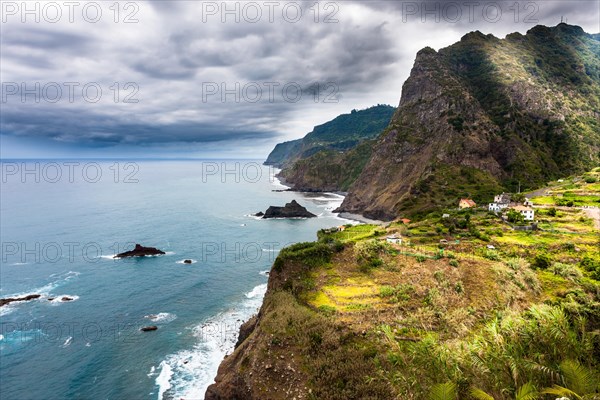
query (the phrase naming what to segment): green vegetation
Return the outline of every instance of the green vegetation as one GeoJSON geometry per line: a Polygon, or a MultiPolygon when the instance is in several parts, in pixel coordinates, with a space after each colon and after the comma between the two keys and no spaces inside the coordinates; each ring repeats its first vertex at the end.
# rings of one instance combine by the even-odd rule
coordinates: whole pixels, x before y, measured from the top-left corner
{"type": "MultiPolygon", "coordinates": [[[[344,231],[319,231],[319,242],[294,244],[280,253],[270,278],[274,292],[268,295],[263,307],[260,338],[271,338],[268,348],[250,353],[258,360],[277,360],[279,355],[296,354],[294,370],[302,370],[303,382],[317,399],[365,398],[460,399],[528,399],[555,400],[549,396],[572,391],[583,399],[590,391],[590,379],[600,372],[600,363],[594,355],[600,348],[600,306],[600,239],[580,210],[559,211],[556,216],[543,215],[548,225],[563,223],[561,231],[516,232],[490,213],[470,210],[452,213],[448,219],[435,214],[407,225],[393,223],[383,228],[370,225],[345,226],[344,231]],[[391,245],[384,240],[389,234],[403,234],[403,245],[391,245]],[[447,243],[440,249],[440,238],[445,238],[447,243]],[[484,233],[489,241],[479,238],[484,233]],[[495,249],[486,248],[492,242],[495,249]]],[[[271,385],[280,384],[281,376],[273,374],[271,385]]]]}
{"type": "MultiPolygon", "coordinates": [[[[328,122],[314,127],[313,131],[307,134],[304,138],[278,144],[269,155],[265,164],[281,167],[292,167],[296,161],[310,158],[323,150],[329,156],[338,152],[345,152],[354,148],[364,140],[372,139],[381,133],[388,124],[396,109],[388,105],[378,105],[362,110],[354,110],[348,114],[343,114],[328,122]]],[[[365,158],[370,157],[370,151],[365,158]]]]}

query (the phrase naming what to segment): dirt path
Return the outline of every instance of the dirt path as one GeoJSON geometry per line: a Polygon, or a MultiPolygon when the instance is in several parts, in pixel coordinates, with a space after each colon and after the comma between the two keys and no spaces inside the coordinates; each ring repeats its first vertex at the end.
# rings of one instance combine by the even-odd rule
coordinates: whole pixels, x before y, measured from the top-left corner
{"type": "Polygon", "coordinates": [[[600,230],[600,208],[587,208],[583,210],[588,214],[590,218],[594,219],[595,227],[596,229],[600,230]]]}

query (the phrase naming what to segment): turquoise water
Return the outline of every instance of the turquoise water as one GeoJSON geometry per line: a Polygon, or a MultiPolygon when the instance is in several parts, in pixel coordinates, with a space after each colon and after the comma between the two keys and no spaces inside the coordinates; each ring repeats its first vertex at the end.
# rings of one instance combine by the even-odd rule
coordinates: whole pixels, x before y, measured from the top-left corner
{"type": "Polygon", "coordinates": [[[266,287],[267,272],[281,247],[299,241],[316,240],[316,230],[348,222],[331,213],[342,197],[333,195],[310,195],[272,191],[283,187],[273,177],[274,171],[256,161],[154,161],[137,161],[129,165],[124,161],[79,161],[77,165],[64,165],[63,161],[2,162],[2,182],[0,191],[2,256],[0,266],[0,294],[2,298],[34,293],[43,294],[39,300],[17,303],[0,308],[0,385],[3,399],[201,399],[223,356],[232,350],[240,323],[258,310],[266,287]],[[294,198],[320,217],[307,220],[261,220],[249,215],[273,205],[282,205],[294,198]],[[132,247],[135,242],[167,251],[165,256],[119,260],[112,259],[112,255],[132,247]],[[158,325],[157,332],[140,332],[141,326],[158,325]],[[182,264],[183,259],[194,259],[194,264],[182,264]],[[63,296],[74,300],[62,301],[63,296]]]}

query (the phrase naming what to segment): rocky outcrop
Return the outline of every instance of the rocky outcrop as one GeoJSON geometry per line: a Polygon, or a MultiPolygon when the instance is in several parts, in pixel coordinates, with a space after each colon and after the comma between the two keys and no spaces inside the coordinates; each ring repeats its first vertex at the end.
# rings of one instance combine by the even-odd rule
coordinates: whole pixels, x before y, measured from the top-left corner
{"type": "Polygon", "coordinates": [[[262,218],[264,219],[275,218],[313,218],[317,216],[309,212],[306,208],[302,206],[294,200],[290,201],[292,202],[286,204],[282,207],[278,206],[271,206],[267,209],[262,218]]]}
{"type": "Polygon", "coordinates": [[[166,253],[156,248],[150,247],[146,247],[139,245],[141,244],[136,244],[133,250],[117,254],[114,258],[140,257],[148,256],[161,255],[167,254],[166,253]]]}
{"type": "Polygon", "coordinates": [[[32,294],[27,296],[12,298],[6,298],[0,299],[0,307],[9,304],[13,302],[17,302],[28,301],[40,298],[42,296],[39,294],[32,294]]]}

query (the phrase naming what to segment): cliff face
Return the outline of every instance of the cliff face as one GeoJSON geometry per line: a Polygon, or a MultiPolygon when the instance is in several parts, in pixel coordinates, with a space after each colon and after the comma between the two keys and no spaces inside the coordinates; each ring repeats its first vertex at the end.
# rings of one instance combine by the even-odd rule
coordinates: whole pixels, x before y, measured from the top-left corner
{"type": "MultiPolygon", "coordinates": [[[[283,169],[281,175],[286,178],[287,182],[300,188],[310,188],[314,190],[341,190],[341,186],[345,185],[345,190],[358,174],[353,170],[347,172],[342,155],[350,152],[360,146],[363,142],[374,138],[382,132],[388,124],[396,108],[386,105],[378,105],[362,110],[354,110],[348,114],[343,114],[321,125],[315,126],[313,130],[301,139],[278,144],[270,154],[265,162],[266,165],[273,165],[283,169]]],[[[362,169],[370,153],[366,154],[364,145],[361,151],[348,154],[348,158],[353,163],[358,162],[362,169]]]]}
{"type": "Polygon", "coordinates": [[[535,27],[525,35],[513,34],[503,40],[476,32],[466,35],[459,43],[438,52],[428,48],[419,52],[409,78],[403,86],[400,105],[387,129],[374,146],[370,160],[352,186],[340,210],[361,213],[371,218],[392,219],[404,213],[424,212],[438,206],[447,206],[461,196],[471,196],[480,201],[502,187],[514,190],[520,181],[522,189],[540,186],[548,179],[589,169],[600,162],[600,42],[577,27],[562,24],[553,28],[535,27]]]}

